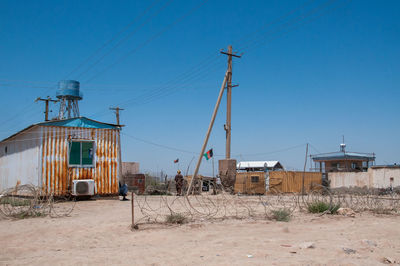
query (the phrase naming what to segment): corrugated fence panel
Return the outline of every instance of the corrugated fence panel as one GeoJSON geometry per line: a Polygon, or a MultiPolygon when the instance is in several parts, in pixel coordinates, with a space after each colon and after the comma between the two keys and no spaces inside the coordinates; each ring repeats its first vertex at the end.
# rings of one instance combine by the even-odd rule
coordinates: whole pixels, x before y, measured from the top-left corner
{"type": "Polygon", "coordinates": [[[306,192],[307,192],[313,189],[318,189],[321,184],[322,186],[322,173],[316,172],[308,172],[302,173],[304,172],[290,171],[273,171],[269,172],[270,180],[271,193],[275,192],[292,193],[298,193],[302,191],[303,181],[303,173],[304,175],[304,187],[306,192]]]}
{"type": "Polygon", "coordinates": [[[44,126],[42,132],[41,169],[41,173],[42,185],[45,192],[60,195],[66,194],[70,189],[73,180],[84,179],[91,179],[95,180],[97,194],[104,195],[118,193],[118,168],[120,167],[118,157],[118,139],[119,135],[118,130],[64,127],[44,126]],[[68,167],[69,139],[84,140],[93,140],[95,144],[94,157],[94,167],[68,167]]]}
{"type": "Polygon", "coordinates": [[[266,173],[262,172],[239,172],[237,173],[236,174],[236,178],[234,187],[234,191],[235,193],[256,194],[264,194],[266,191],[266,185],[265,183],[266,173]],[[257,177],[258,181],[256,182],[252,182],[252,177],[257,177]]]}

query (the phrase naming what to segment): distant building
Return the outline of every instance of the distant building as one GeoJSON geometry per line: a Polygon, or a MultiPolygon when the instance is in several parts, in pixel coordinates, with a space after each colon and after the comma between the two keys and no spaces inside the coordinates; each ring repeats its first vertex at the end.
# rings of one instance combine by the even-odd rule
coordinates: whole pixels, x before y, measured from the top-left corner
{"type": "Polygon", "coordinates": [[[123,177],[125,175],[138,174],[139,172],[139,165],[141,165],[137,162],[122,162],[122,173],[123,177]]]}
{"type": "Polygon", "coordinates": [[[275,171],[282,170],[284,169],[280,162],[278,161],[242,161],[244,162],[239,162],[237,165],[237,170],[242,171],[252,172],[259,171],[263,172],[270,171],[275,171]]]}
{"type": "Polygon", "coordinates": [[[317,155],[310,155],[315,164],[315,170],[323,173],[336,172],[366,172],[370,166],[374,165],[375,157],[375,153],[367,153],[349,152],[345,150],[346,145],[341,143],[340,147],[340,151],[336,152],[316,154],[317,155]]]}
{"type": "Polygon", "coordinates": [[[369,168],[367,172],[332,172],[328,173],[328,178],[330,182],[330,188],[338,188],[345,187],[349,188],[354,187],[358,187],[377,188],[400,187],[400,165],[376,165],[369,168]]]}
{"type": "Polygon", "coordinates": [[[146,179],[144,174],[140,173],[139,168],[139,163],[137,162],[122,162],[122,174],[121,183],[125,183],[128,185],[128,189],[134,191],[139,194],[143,194],[145,191],[145,185],[146,179]]]}

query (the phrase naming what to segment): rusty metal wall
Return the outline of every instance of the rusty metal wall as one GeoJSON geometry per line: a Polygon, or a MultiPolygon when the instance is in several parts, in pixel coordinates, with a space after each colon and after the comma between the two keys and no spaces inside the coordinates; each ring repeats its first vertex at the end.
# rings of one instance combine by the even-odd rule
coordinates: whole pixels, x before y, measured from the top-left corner
{"type": "Polygon", "coordinates": [[[41,185],[46,192],[52,192],[58,195],[66,194],[70,188],[73,180],[86,179],[94,179],[96,186],[96,194],[105,195],[114,194],[118,194],[119,164],[119,149],[118,144],[119,130],[115,129],[105,129],[83,128],[68,127],[42,126],[42,142],[40,156],[41,180],[41,185]],[[68,138],[87,140],[92,140],[95,142],[94,163],[94,167],[68,167],[68,138]]]}

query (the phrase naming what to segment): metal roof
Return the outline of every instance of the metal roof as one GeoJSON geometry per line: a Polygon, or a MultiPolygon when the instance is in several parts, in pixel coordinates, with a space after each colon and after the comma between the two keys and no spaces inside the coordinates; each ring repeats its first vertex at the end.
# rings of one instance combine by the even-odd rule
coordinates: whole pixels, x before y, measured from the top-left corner
{"type": "Polygon", "coordinates": [[[375,160],[375,154],[373,153],[364,153],[340,151],[339,152],[325,153],[315,155],[311,155],[311,158],[315,161],[320,161],[341,160],[347,160],[351,159],[358,160],[369,160],[367,161],[375,160]]]}
{"type": "Polygon", "coordinates": [[[370,167],[374,169],[389,168],[400,168],[400,165],[394,164],[392,165],[376,165],[370,167]]]}
{"type": "Polygon", "coordinates": [[[8,140],[34,127],[39,126],[48,126],[71,127],[89,128],[106,129],[119,129],[120,127],[119,125],[99,122],[85,117],[77,117],[75,118],[66,119],[60,120],[48,121],[35,124],[33,124],[0,141],[1,142],[3,142],[8,140]]]}
{"type": "Polygon", "coordinates": [[[114,124],[104,123],[100,122],[84,117],[76,117],[78,118],[73,118],[60,120],[48,121],[36,124],[38,125],[45,126],[52,126],[71,127],[89,128],[108,129],[114,129],[119,128],[119,126],[114,124]]]}
{"type": "Polygon", "coordinates": [[[251,168],[273,168],[278,167],[283,168],[279,161],[247,161],[243,162],[239,162],[237,165],[237,169],[241,170],[251,168]]]}

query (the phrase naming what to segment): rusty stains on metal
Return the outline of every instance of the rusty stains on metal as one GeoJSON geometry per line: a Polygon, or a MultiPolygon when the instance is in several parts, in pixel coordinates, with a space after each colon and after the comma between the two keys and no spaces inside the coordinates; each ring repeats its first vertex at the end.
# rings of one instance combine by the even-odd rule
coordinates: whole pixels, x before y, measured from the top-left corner
{"type": "Polygon", "coordinates": [[[114,194],[118,192],[118,170],[120,166],[118,162],[118,131],[107,129],[94,129],[68,128],[49,126],[44,126],[42,129],[41,176],[43,187],[45,192],[52,192],[57,195],[66,194],[71,187],[73,180],[80,179],[91,179],[95,180],[96,189],[98,194],[104,195],[109,194],[114,194]],[[83,140],[93,140],[95,144],[94,151],[94,164],[90,167],[69,167],[68,162],[69,142],[74,139],[83,140]]]}

